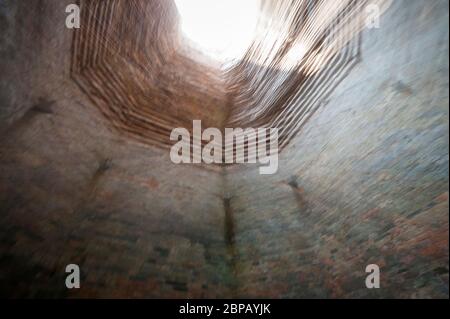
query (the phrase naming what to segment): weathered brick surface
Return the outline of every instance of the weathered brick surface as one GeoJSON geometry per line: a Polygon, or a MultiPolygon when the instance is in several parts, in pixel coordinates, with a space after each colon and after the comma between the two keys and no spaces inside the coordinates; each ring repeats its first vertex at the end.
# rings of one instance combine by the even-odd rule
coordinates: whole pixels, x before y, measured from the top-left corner
{"type": "Polygon", "coordinates": [[[71,36],[54,26],[64,24],[64,1],[30,1],[37,11],[26,14],[28,6],[19,1],[7,1],[0,4],[2,29],[0,66],[3,72],[0,83],[0,295],[11,297],[319,297],[359,298],[364,297],[448,297],[448,1],[395,1],[382,20],[381,29],[362,33],[360,62],[282,154],[278,175],[262,176],[254,166],[242,166],[227,168],[173,165],[167,151],[136,144],[109,129],[100,113],[69,79],[71,36]],[[68,291],[64,285],[64,267],[70,263],[80,264],[82,274],[82,290],[68,291]],[[365,265],[376,262],[381,268],[381,290],[365,289],[365,265]]]}
{"type": "Polygon", "coordinates": [[[50,117],[42,120],[50,130],[32,132],[34,124],[29,126],[2,146],[1,177],[1,252],[0,271],[2,284],[0,291],[3,296],[27,297],[211,297],[227,295],[229,277],[224,240],[223,204],[221,197],[222,181],[220,172],[195,167],[179,166],[171,163],[166,153],[106,140],[108,147],[107,154],[94,151],[99,145],[94,134],[86,137],[86,144],[64,145],[62,122],[53,124],[50,117]],[[64,287],[64,267],[71,262],[81,266],[83,289],[69,293],[64,287]],[[46,140],[46,147],[59,151],[47,154],[38,143],[30,142],[30,134],[37,140],[46,140]],[[102,156],[108,159],[108,164],[101,160],[102,156]]]}
{"type": "Polygon", "coordinates": [[[24,2],[7,1],[1,12],[1,23],[5,23],[1,49],[13,52],[2,57],[1,108],[2,134],[0,141],[0,296],[5,297],[136,297],[142,298],[165,297],[207,297],[228,296],[230,277],[224,234],[222,191],[223,187],[222,174],[219,168],[175,165],[170,161],[168,151],[146,147],[123,138],[106,125],[101,115],[69,78],[72,33],[64,27],[65,5],[71,1],[48,0],[24,2]],[[82,273],[81,290],[69,291],[65,286],[65,266],[71,263],[79,264],[82,273]],[[38,23],[42,37],[27,28],[38,23]],[[34,13],[26,11],[32,6],[34,13]]]}
{"type": "Polygon", "coordinates": [[[231,168],[227,173],[227,190],[232,198],[230,204],[236,220],[236,237],[239,295],[249,297],[341,297],[345,298],[378,297],[408,298],[417,297],[448,297],[448,17],[448,1],[395,1],[382,20],[380,29],[368,30],[362,34],[361,61],[331,96],[329,100],[308,123],[292,145],[281,155],[279,173],[273,176],[260,176],[256,168],[231,168]],[[373,262],[381,267],[381,290],[365,289],[365,266],[373,262]]]}
{"type": "Polygon", "coordinates": [[[227,295],[228,274],[223,229],[222,177],[219,171],[172,164],[165,151],[156,151],[114,140],[112,135],[86,117],[77,122],[70,114],[70,103],[58,100],[58,115],[39,116],[25,128],[13,131],[2,144],[0,172],[1,248],[0,271],[2,284],[0,291],[3,296],[46,297],[74,296],[80,297],[210,297],[227,295]],[[81,266],[83,290],[69,294],[64,287],[64,266],[74,262],[81,266]],[[67,134],[67,125],[79,128],[67,134]],[[38,141],[45,141],[45,147],[38,141]]]}

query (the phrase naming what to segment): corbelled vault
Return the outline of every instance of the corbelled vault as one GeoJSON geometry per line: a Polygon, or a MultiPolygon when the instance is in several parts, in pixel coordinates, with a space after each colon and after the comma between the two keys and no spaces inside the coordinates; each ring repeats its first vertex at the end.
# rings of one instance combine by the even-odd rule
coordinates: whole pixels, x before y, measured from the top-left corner
{"type": "Polygon", "coordinates": [[[258,0],[257,23],[251,41],[242,55],[218,60],[203,50],[183,33],[182,17],[174,0],[79,0],[80,29],[66,28],[68,0],[0,1],[0,227],[0,296],[14,297],[75,298],[84,297],[175,298],[448,298],[448,0],[258,0]],[[278,171],[272,175],[260,175],[258,164],[176,164],[170,159],[171,133],[176,127],[192,131],[194,120],[202,120],[202,128],[278,128],[278,171]],[[81,289],[66,289],[66,265],[77,264],[81,271],[81,289]],[[381,289],[366,288],[366,265],[377,264],[381,271],[381,289]]]}

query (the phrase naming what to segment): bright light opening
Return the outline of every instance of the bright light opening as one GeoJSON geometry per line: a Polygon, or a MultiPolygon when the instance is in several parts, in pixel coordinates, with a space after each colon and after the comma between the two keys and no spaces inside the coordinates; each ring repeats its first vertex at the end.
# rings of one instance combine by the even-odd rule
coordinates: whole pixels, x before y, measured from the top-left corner
{"type": "Polygon", "coordinates": [[[206,53],[216,59],[223,61],[241,57],[252,42],[258,20],[259,10],[259,0],[175,0],[181,19],[181,24],[184,34],[206,53]]]}
{"type": "Polygon", "coordinates": [[[299,64],[304,57],[307,52],[307,48],[301,43],[297,43],[290,49],[284,58],[286,63],[288,67],[293,67],[299,64]]]}

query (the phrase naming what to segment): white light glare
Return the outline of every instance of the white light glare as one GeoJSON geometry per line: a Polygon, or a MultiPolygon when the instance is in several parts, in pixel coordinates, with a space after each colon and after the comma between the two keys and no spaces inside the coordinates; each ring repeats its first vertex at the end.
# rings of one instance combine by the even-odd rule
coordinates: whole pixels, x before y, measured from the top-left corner
{"type": "Polygon", "coordinates": [[[304,57],[307,52],[307,50],[305,46],[301,43],[297,43],[290,49],[284,58],[286,63],[289,67],[293,67],[300,63],[301,61],[304,57]]]}
{"type": "Polygon", "coordinates": [[[181,19],[181,23],[182,29],[185,35],[194,42],[210,56],[219,60],[224,60],[238,58],[243,55],[253,39],[256,26],[258,21],[259,7],[259,0],[175,0],[181,19]]]}

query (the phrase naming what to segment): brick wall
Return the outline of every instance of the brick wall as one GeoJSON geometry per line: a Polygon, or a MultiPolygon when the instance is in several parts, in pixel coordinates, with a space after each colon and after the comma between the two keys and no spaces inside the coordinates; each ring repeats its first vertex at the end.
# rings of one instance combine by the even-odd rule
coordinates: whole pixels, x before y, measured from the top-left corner
{"type": "Polygon", "coordinates": [[[281,155],[278,175],[260,176],[257,167],[237,166],[227,168],[173,165],[167,151],[138,144],[120,135],[105,123],[98,109],[82,94],[69,77],[71,34],[53,26],[64,24],[64,1],[33,0],[34,15],[23,2],[7,1],[8,11],[1,4],[2,44],[0,95],[0,295],[12,297],[372,297],[448,297],[448,1],[396,0],[381,21],[381,29],[364,31],[361,41],[361,60],[281,155]],[[71,262],[81,266],[83,288],[74,292],[66,290],[64,267],[71,262]],[[365,266],[372,263],[381,266],[381,290],[365,289],[365,266]],[[39,35],[29,31],[40,17],[39,35]]]}
{"type": "Polygon", "coordinates": [[[221,168],[174,165],[170,160],[168,151],[136,143],[124,137],[110,127],[98,110],[69,78],[72,32],[64,27],[65,5],[71,1],[48,0],[42,1],[32,0],[29,4],[21,1],[7,1],[1,8],[1,22],[5,26],[2,36],[2,49],[12,53],[2,56],[1,108],[2,132],[0,141],[0,295],[4,297],[161,297],[212,297],[229,295],[229,284],[232,280],[224,237],[223,179],[221,168]],[[79,264],[82,273],[81,284],[83,289],[70,291],[65,286],[65,266],[72,263],[79,264]],[[36,24],[40,26],[38,30],[29,27],[36,24]]]}
{"type": "Polygon", "coordinates": [[[344,298],[377,297],[409,298],[416,297],[448,297],[448,36],[448,1],[394,1],[392,6],[382,18],[380,29],[366,30],[362,35],[360,62],[334,92],[327,102],[309,121],[295,140],[281,155],[278,175],[260,176],[254,167],[235,167],[228,170],[226,176],[226,189],[231,198],[230,208],[236,221],[235,242],[237,249],[235,263],[240,297],[307,297],[312,298],[335,297],[344,298]],[[381,267],[381,289],[365,289],[365,267],[373,262],[381,267]]]}

